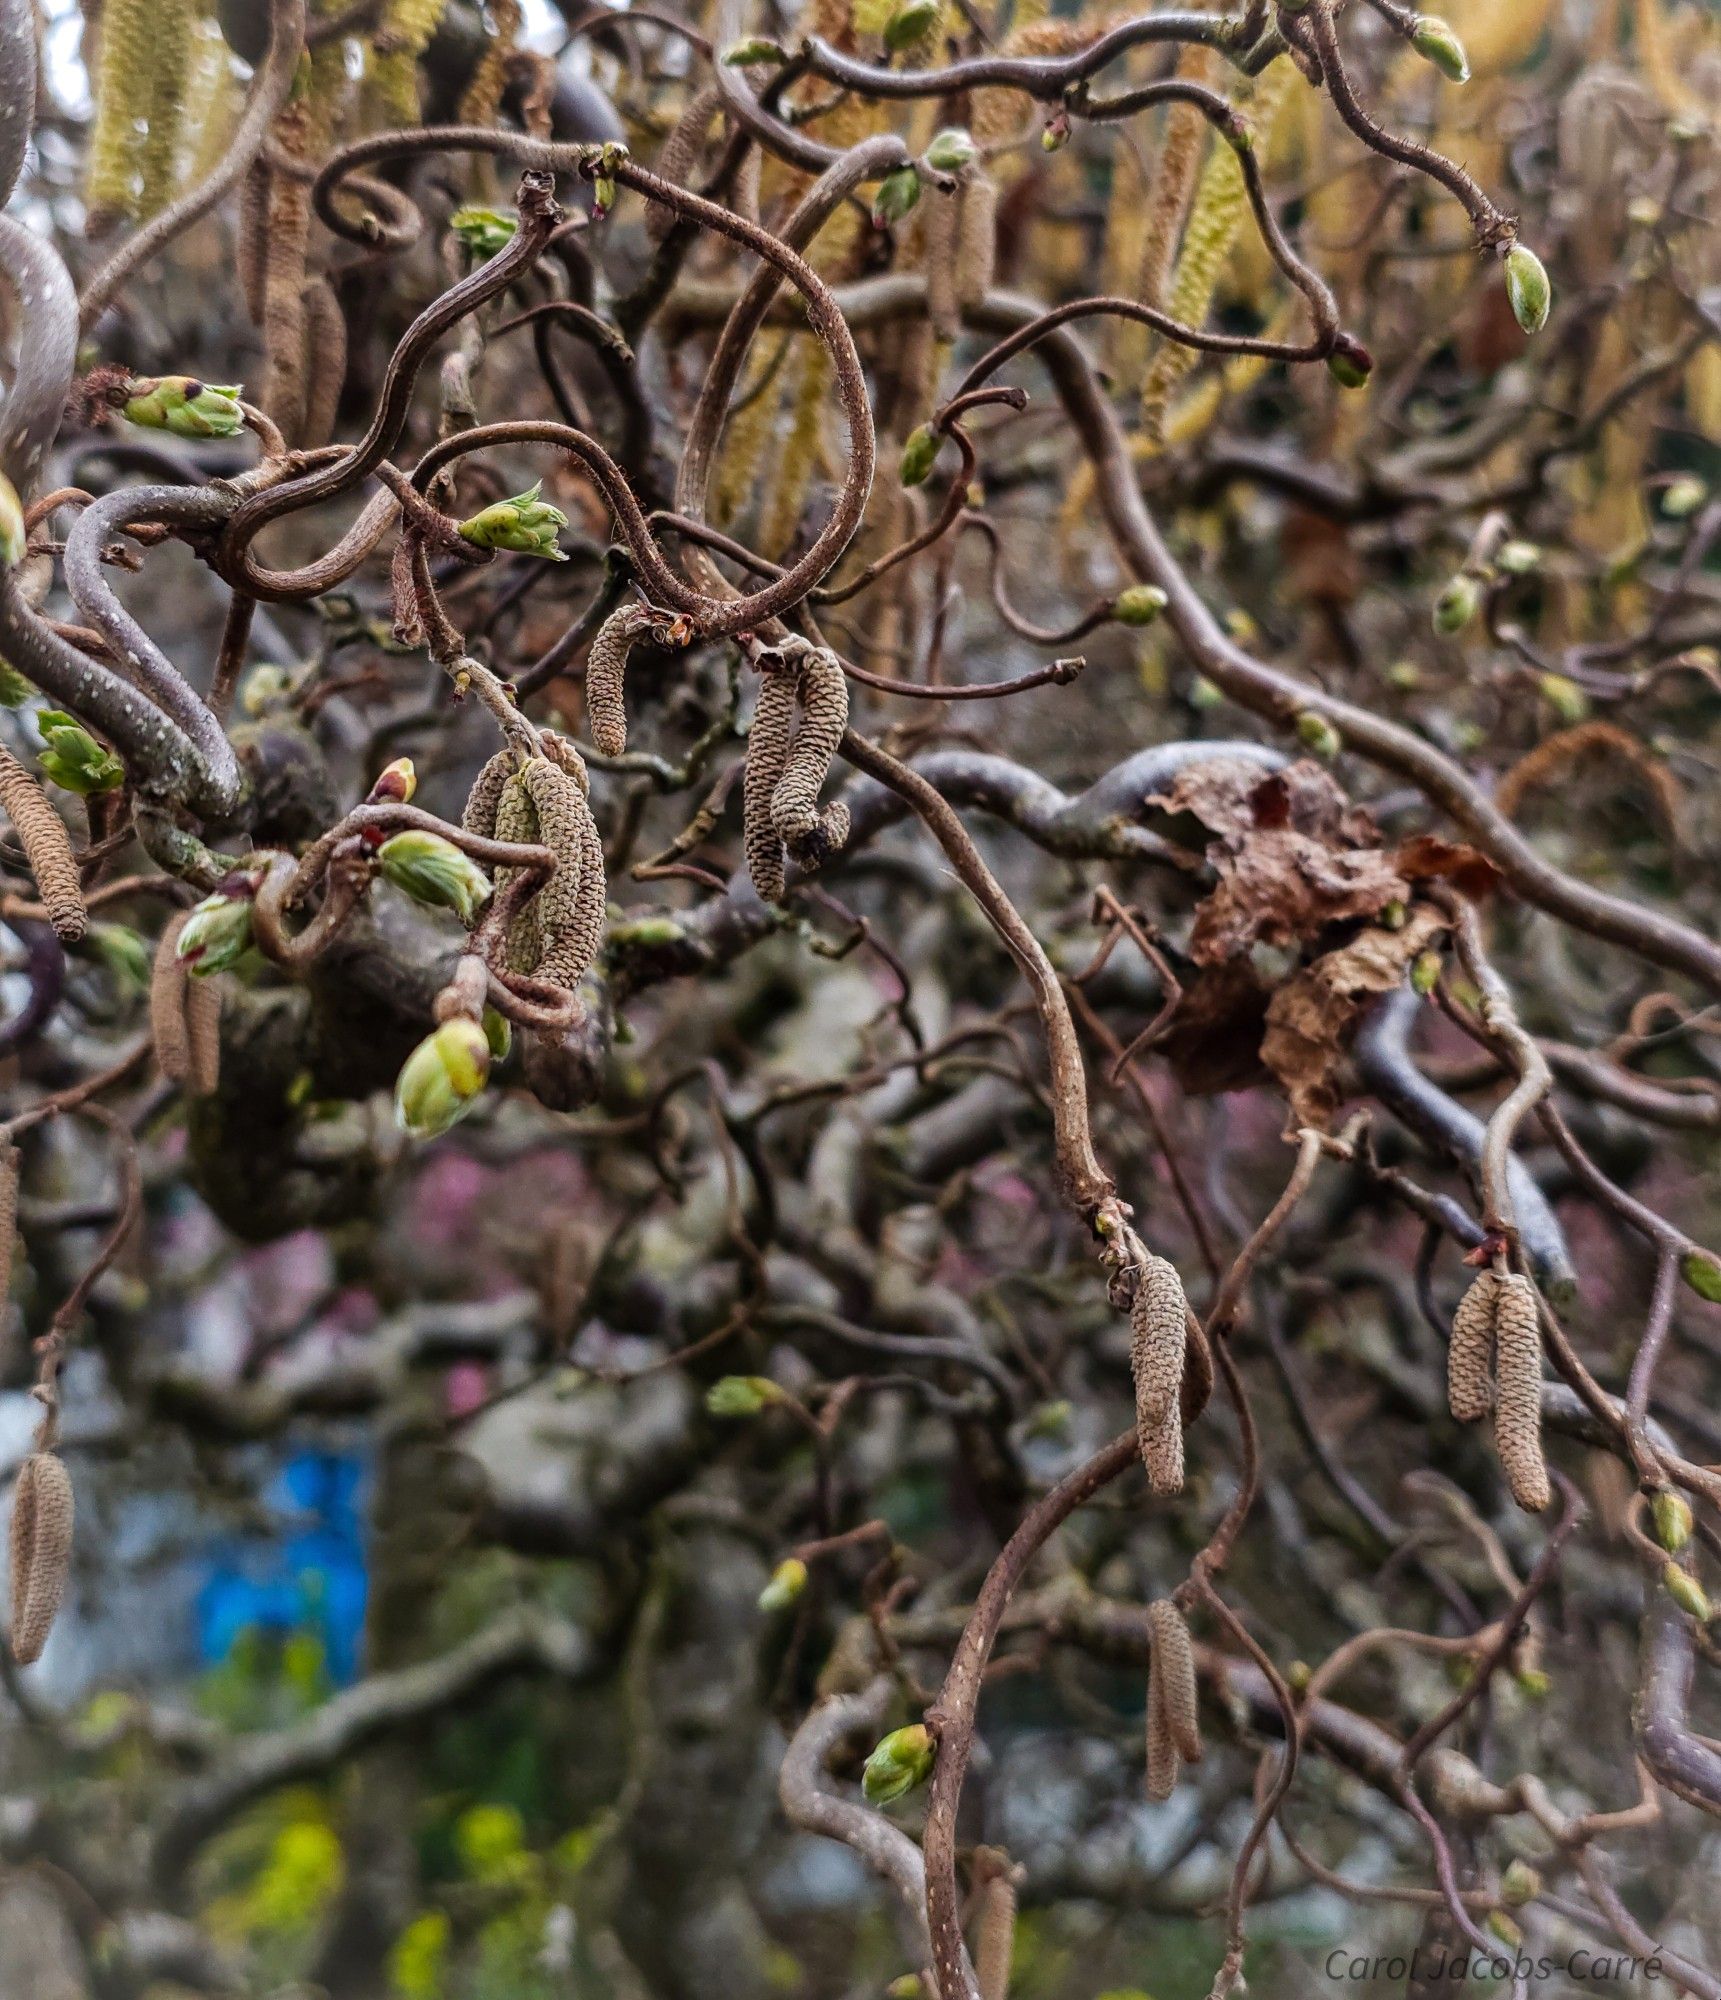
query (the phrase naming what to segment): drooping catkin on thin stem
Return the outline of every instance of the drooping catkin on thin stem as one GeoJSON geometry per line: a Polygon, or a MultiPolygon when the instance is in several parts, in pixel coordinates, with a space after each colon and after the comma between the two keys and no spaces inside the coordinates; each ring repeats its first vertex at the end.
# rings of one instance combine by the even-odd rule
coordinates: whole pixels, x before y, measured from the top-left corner
{"type": "Polygon", "coordinates": [[[262,329],[264,348],[262,407],[290,441],[298,441],[305,401],[305,318],[303,298],[312,213],[310,178],[300,170],[309,168],[314,110],[307,99],[300,98],[285,106],[274,127],[274,150],[284,163],[270,171],[262,252],[262,329]]]}
{"type": "MultiPolygon", "coordinates": [[[[721,106],[721,95],[715,85],[705,85],[692,94],[658,152],[654,170],[660,178],[680,186],[690,186],[703,154],[708,131],[721,106]]],[[[673,209],[655,203],[646,205],[645,229],[649,240],[660,243],[677,221],[673,209]]]]}
{"type": "MultiPolygon", "coordinates": [[[[1195,185],[1210,124],[1194,104],[1178,102],[1167,107],[1161,143],[1151,179],[1136,292],[1140,303],[1162,308],[1170,284],[1175,256],[1195,185]]],[[[1178,78],[1209,84],[1217,70],[1217,56],[1203,46],[1183,50],[1176,69],[1178,78]]]]}
{"type": "Polygon", "coordinates": [[[793,857],[808,863],[820,862],[842,846],[849,830],[848,808],[839,802],[821,809],[818,800],[848,720],[847,680],[835,655],[823,647],[809,647],[802,655],[793,680],[800,713],[782,773],[771,797],[771,815],[778,835],[793,857]]]}
{"type": "Polygon", "coordinates": [[[964,307],[977,305],[993,285],[996,263],[998,190],[995,183],[981,170],[975,169],[964,182],[959,203],[954,277],[957,302],[964,307]]]}
{"type": "Polygon", "coordinates": [[[1529,1280],[1516,1273],[1501,1280],[1495,1320],[1496,1362],[1498,1393],[1495,1417],[1496,1447],[1516,1503],[1528,1512],[1542,1512],[1550,1504],[1552,1493],[1543,1453],[1541,1423],[1542,1358],[1536,1297],[1529,1280]]]}
{"type": "Polygon", "coordinates": [[[186,86],[192,74],[197,7],[196,0],[155,0],[151,24],[152,55],[147,124],[138,159],[141,178],[138,208],[139,217],[146,220],[165,206],[176,192],[178,158],[183,127],[186,86]]]}
{"type": "Polygon", "coordinates": [[[1008,2000],[1017,1913],[1017,1893],[1006,1863],[989,1874],[980,1891],[975,1957],[976,1980],[981,2000],[1008,2000]]]}
{"type": "Polygon", "coordinates": [[[0,806],[12,824],[23,848],[55,934],[63,943],[75,942],[84,935],[88,919],[79,870],[65,826],[47,795],[31,773],[4,749],[0,749],[0,806]]]}
{"type": "Polygon", "coordinates": [[[1203,1754],[1199,1723],[1199,1704],[1192,1643],[1184,1616],[1172,1599],[1156,1599],[1148,1608],[1152,1663],[1158,1668],[1158,1689],[1171,1739],[1184,1762],[1199,1762],[1203,1754]]]}
{"type": "Polygon", "coordinates": [[[1184,1437],[1181,1411],[1174,1407],[1161,1423],[1139,1437],[1140,1448],[1152,1491],[1159,1497],[1174,1496],[1183,1490],[1185,1475],[1184,1437]]]}
{"type": "Polygon", "coordinates": [[[62,1599],[69,1569],[74,1523],[74,1497],[70,1478],[56,1452],[36,1451],[24,1460],[14,1484],[9,1539],[10,1577],[10,1647],[17,1664],[30,1665],[40,1658],[62,1599]]]}
{"type": "Polygon", "coordinates": [[[85,168],[86,228],[97,234],[117,220],[136,216],[140,189],[140,157],[151,92],[151,18],[154,0],[106,0],[100,23],[100,46],[96,65],[93,120],[85,168]]]}
{"type": "Polygon", "coordinates": [[[223,1003],[223,976],[187,978],[183,992],[187,1055],[186,1082],[193,1096],[206,1097],[215,1094],[220,1078],[220,1033],[223,1003]]]}
{"type": "Polygon", "coordinates": [[[1138,1433],[1146,1457],[1148,1436],[1162,1425],[1176,1405],[1182,1380],[1187,1334],[1187,1303],[1181,1279],[1167,1259],[1150,1254],[1143,1266],[1131,1310],[1132,1339],[1131,1354],[1138,1433]]]}
{"type": "Polygon", "coordinates": [[[923,217],[922,256],[928,317],[935,332],[942,340],[955,340],[961,332],[961,312],[956,280],[956,264],[959,228],[961,189],[927,185],[920,206],[923,217]]]}
{"type": "Polygon", "coordinates": [[[1448,1355],[1448,1388],[1450,1409],[1455,1419],[1466,1424],[1480,1420],[1492,1405],[1492,1356],[1500,1280],[1492,1270],[1481,1270],[1466,1291],[1453,1316],[1448,1355]]]}
{"type": "Polygon", "coordinates": [[[8,1140],[0,1140],[0,1324],[3,1324],[5,1301],[9,1286],[17,1239],[17,1220],[21,1180],[22,1158],[19,1149],[8,1140]]]}

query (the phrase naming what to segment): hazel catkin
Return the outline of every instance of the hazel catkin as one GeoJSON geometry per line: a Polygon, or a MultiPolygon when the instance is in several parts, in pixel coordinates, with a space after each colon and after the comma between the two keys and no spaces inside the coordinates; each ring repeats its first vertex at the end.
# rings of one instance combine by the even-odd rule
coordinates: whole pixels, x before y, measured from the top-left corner
{"type": "Polygon", "coordinates": [[[1448,1355],[1448,1394],[1452,1415],[1458,1422],[1477,1422],[1487,1413],[1492,1401],[1490,1372],[1500,1280],[1492,1270],[1480,1270],[1461,1300],[1453,1316],[1448,1355]]]}
{"type": "Polygon", "coordinates": [[[74,1502],[71,1481],[58,1455],[50,1451],[37,1451],[24,1460],[15,1481],[10,1526],[10,1647],[17,1664],[30,1665],[40,1657],[60,1604],[68,1574],[73,1534],[74,1502]]]}
{"type": "Polygon", "coordinates": [[[624,701],[625,672],[632,647],[658,621],[648,607],[628,603],[615,610],[602,624],[589,649],[585,684],[591,739],[603,756],[621,756],[626,750],[627,728],[624,701]]]}
{"type": "Polygon", "coordinates": [[[785,880],[783,845],[773,814],[773,799],[786,765],[792,728],[795,695],[793,679],[786,671],[771,669],[762,672],[755,710],[748,735],[743,776],[743,842],[748,871],[758,896],[767,903],[776,903],[783,895],[785,880]]]}
{"type": "Polygon", "coordinates": [[[1495,1445],[1516,1503],[1528,1512],[1541,1512],[1549,1505],[1552,1495],[1543,1453],[1541,1430],[1541,1346],[1535,1292],[1526,1277],[1516,1274],[1500,1280],[1495,1322],[1496,1362],[1498,1393],[1495,1415],[1495,1445]]]}
{"type": "Polygon", "coordinates": [[[189,1079],[192,1067],[190,1033],[187,1017],[188,971],[177,950],[178,937],[190,914],[182,910],[173,916],[163,930],[154,958],[149,993],[149,1022],[156,1064],[164,1081],[180,1085],[189,1079]]]}
{"type": "Polygon", "coordinates": [[[1173,1741],[1185,1762],[1199,1762],[1202,1755],[1197,1688],[1192,1641],[1183,1615],[1171,1598],[1153,1601],[1148,1614],[1153,1655],[1160,1663],[1159,1689],[1173,1741]]]}
{"type": "Polygon", "coordinates": [[[1138,1435],[1142,1439],[1163,1424],[1178,1398],[1182,1378],[1187,1334],[1187,1301],[1176,1268],[1163,1258],[1150,1254],[1141,1269],[1131,1313],[1132,1336],[1131,1353],[1138,1435]]]}
{"type": "Polygon", "coordinates": [[[0,748],[0,806],[10,820],[24,850],[54,933],[64,943],[76,942],[86,933],[87,913],[78,867],[64,823],[39,783],[23,765],[0,748]]]}

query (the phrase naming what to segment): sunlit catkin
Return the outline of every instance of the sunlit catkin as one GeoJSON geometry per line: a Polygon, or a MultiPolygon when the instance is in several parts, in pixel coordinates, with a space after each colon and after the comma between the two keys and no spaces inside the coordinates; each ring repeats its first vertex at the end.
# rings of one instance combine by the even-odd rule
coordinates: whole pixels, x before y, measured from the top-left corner
{"type": "MultiPolygon", "coordinates": [[[[1193,194],[1209,124],[1199,108],[1189,103],[1174,103],[1167,109],[1159,152],[1154,165],[1142,243],[1136,295],[1141,304],[1162,306],[1170,283],[1175,253],[1193,194]]],[[[1182,79],[1199,83],[1210,82],[1217,68],[1217,57],[1203,46],[1183,50],[1175,73],[1182,79]]]]}
{"type": "Polygon", "coordinates": [[[366,125],[410,126],[419,123],[420,101],[417,65],[434,36],[446,7],[446,0],[390,0],[372,37],[366,72],[361,115],[366,125]]]}
{"type": "Polygon", "coordinates": [[[152,83],[151,47],[154,0],[106,0],[100,20],[100,45],[95,77],[94,112],[85,169],[85,196],[88,229],[99,232],[117,220],[136,215],[141,182],[140,157],[152,83]]]}
{"type": "Polygon", "coordinates": [[[29,863],[54,932],[62,942],[72,943],[83,937],[88,919],[78,868],[63,821],[44,791],[29,771],[6,751],[0,748],[0,806],[12,824],[29,863]]]}
{"type": "Polygon", "coordinates": [[[790,365],[795,384],[791,400],[789,427],[766,483],[758,530],[759,547],[770,558],[781,558],[791,549],[822,453],[826,415],[830,407],[831,362],[828,350],[818,341],[802,341],[790,365]]]}
{"type": "Polygon", "coordinates": [[[185,90],[194,68],[194,32],[198,10],[197,0],[155,0],[151,24],[152,59],[147,124],[139,155],[140,186],[138,212],[145,219],[163,208],[176,192],[177,166],[184,116],[185,90]]]}
{"type": "Polygon", "coordinates": [[[972,172],[962,188],[959,203],[954,277],[958,304],[968,306],[978,304],[989,290],[995,273],[998,193],[996,185],[981,171],[972,172]]]}
{"type": "Polygon", "coordinates": [[[1150,1676],[1157,1674],[1157,1688],[1173,1743],[1184,1762],[1197,1762],[1202,1758],[1197,1685],[1191,1639],[1183,1614],[1171,1598],[1152,1601],[1148,1609],[1151,1650],[1150,1676]]]}
{"type": "Polygon", "coordinates": [[[1142,1269],[1131,1311],[1131,1364],[1134,1381],[1137,1429],[1145,1459],[1148,1435],[1163,1424],[1176,1405],[1182,1377],[1187,1333],[1187,1303],[1179,1275],[1170,1261],[1150,1253],[1142,1269]]]}
{"type": "Polygon", "coordinates": [[[496,31],[490,36],[457,107],[457,123],[484,126],[495,124],[523,16],[519,0],[489,0],[488,13],[496,31]]]}
{"type": "Polygon", "coordinates": [[[1525,1511],[1540,1512],[1550,1504],[1551,1490],[1543,1453],[1541,1431],[1541,1349],[1535,1293],[1528,1279],[1516,1274],[1501,1280],[1495,1322],[1498,1395],[1495,1418],[1496,1448],[1515,1500],[1525,1511]]]}
{"type": "Polygon", "coordinates": [[[1480,1420],[1492,1405],[1491,1364],[1500,1281],[1492,1270],[1481,1270],[1467,1290],[1453,1315],[1448,1356],[1448,1397],[1453,1418],[1466,1423],[1480,1420]]]}
{"type": "Polygon", "coordinates": [[[73,1535],[74,1501],[70,1478],[55,1452],[39,1451],[25,1458],[14,1485],[9,1540],[10,1572],[10,1647],[17,1664],[28,1665],[40,1658],[61,1601],[68,1573],[73,1535]]]}
{"type": "Polygon", "coordinates": [[[943,340],[954,340],[961,331],[961,312],[956,280],[956,264],[961,190],[927,185],[920,204],[922,216],[922,255],[928,316],[936,334],[943,340]]]}

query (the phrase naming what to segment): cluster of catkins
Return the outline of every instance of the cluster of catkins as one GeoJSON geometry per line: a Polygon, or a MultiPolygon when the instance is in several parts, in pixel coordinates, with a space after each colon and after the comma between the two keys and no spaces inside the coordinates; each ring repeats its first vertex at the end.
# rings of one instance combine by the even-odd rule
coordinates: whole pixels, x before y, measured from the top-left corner
{"type": "Polygon", "coordinates": [[[804,867],[814,868],[843,846],[849,831],[849,809],[839,802],[820,807],[820,794],[848,721],[847,685],[840,663],[830,650],[803,640],[786,640],[757,654],[761,683],[746,750],[743,796],[744,846],[748,870],[758,895],[768,903],[781,899],[785,883],[785,854],[804,867]]]}
{"type": "MultiPolygon", "coordinates": [[[[540,733],[544,756],[522,756],[510,748],[497,752],[479,773],[467,800],[462,822],[469,832],[514,843],[545,845],[557,856],[554,874],[511,923],[507,943],[509,968],[571,991],[594,962],[602,943],[608,898],[602,844],[589,802],[589,775],[575,745],[550,730],[540,733]]],[[[503,889],[514,871],[500,870],[496,887],[503,889]]]]}
{"type": "Polygon", "coordinates": [[[1541,1347],[1535,1289],[1523,1275],[1481,1270],[1461,1301],[1453,1318],[1448,1364],[1449,1401],[1453,1416],[1461,1422],[1477,1422],[1493,1408],[1496,1448],[1516,1503],[1528,1511],[1541,1512],[1552,1499],[1541,1439],[1541,1347]]]}

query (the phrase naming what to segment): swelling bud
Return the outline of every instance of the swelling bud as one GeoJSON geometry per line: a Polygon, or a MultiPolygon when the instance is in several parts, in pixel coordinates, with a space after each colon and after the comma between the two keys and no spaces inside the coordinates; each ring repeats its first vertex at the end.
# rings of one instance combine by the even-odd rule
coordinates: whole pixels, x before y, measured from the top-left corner
{"type": "Polygon", "coordinates": [[[935,1757],[935,1744],[924,1724],[915,1724],[893,1731],[878,1743],[867,1760],[863,1773],[863,1793],[870,1804],[883,1805],[902,1797],[922,1783],[930,1773],[935,1757]]]}
{"type": "Polygon", "coordinates": [[[567,525],[567,517],[561,510],[540,500],[541,480],[518,495],[494,503],[458,525],[457,533],[474,546],[534,555],[559,562],[567,559],[557,544],[557,531],[567,525]]]}
{"type": "Polygon", "coordinates": [[[775,1613],[788,1608],[801,1596],[808,1580],[807,1564],[799,1558],[789,1557],[778,1565],[757,1601],[759,1610],[768,1613],[775,1613]]]}
{"type": "Polygon", "coordinates": [[[1544,266],[1532,250],[1520,243],[1512,247],[1505,258],[1505,276],[1508,298],[1517,322],[1526,334],[1537,334],[1546,324],[1551,308],[1551,284],[1544,266]]]}
{"type": "Polygon", "coordinates": [[[177,436],[191,439],[232,437],[242,429],[245,416],[238,400],[242,385],[214,385],[186,375],[133,379],[123,413],[128,420],[142,427],[164,429],[177,436]]]}
{"type": "Polygon", "coordinates": [[[115,789],[125,780],[123,763],[67,712],[51,709],[38,712],[35,723],[44,748],[37,757],[45,776],[64,789],[86,796],[115,789]]]}
{"type": "Polygon", "coordinates": [[[430,1138],[445,1132],[469,1112],[488,1080],[491,1061],[490,1043],[481,1024],[461,1015],[442,1023],[412,1051],[397,1078],[394,1103],[397,1125],[412,1138],[430,1138]]]}
{"type": "Polygon", "coordinates": [[[923,424],[911,432],[904,446],[900,467],[900,479],[904,487],[913,487],[922,484],[930,473],[941,449],[942,439],[930,424],[923,424]]]}
{"type": "Polygon", "coordinates": [[[1477,580],[1466,573],[1460,573],[1449,580],[1436,598],[1432,611],[1432,626],[1437,635],[1451,636],[1460,632],[1475,619],[1481,604],[1481,589],[1477,580]]]}
{"type": "Polygon", "coordinates": [[[707,1392],[705,1400],[708,1413],[719,1418],[736,1419],[754,1416],[781,1399],[781,1390],[771,1378],[756,1376],[726,1376],[715,1382],[707,1392]]]}
{"type": "Polygon", "coordinates": [[[452,842],[429,830],[411,829],[392,836],[378,849],[378,864],[384,876],[413,899],[429,906],[451,909],[469,926],[491,893],[492,885],[482,869],[452,842]]]}
{"type": "Polygon", "coordinates": [[[1692,1510],[1681,1494],[1664,1488],[1654,1495],[1651,1508],[1657,1540],[1668,1553],[1677,1553],[1689,1543],[1693,1530],[1692,1510]]]}
{"type": "Polygon", "coordinates": [[[249,948],[252,940],[252,906],[248,896],[232,896],[218,891],[195,905],[177,938],[176,955],[191,974],[204,978],[231,968],[249,948]]]}
{"type": "Polygon", "coordinates": [[[1155,622],[1166,608],[1168,601],[1167,593],[1158,586],[1139,584],[1128,587],[1118,594],[1112,605],[1112,615],[1119,622],[1131,627],[1145,627],[1155,622]]]}
{"type": "Polygon", "coordinates": [[[23,510],[19,495],[9,479],[0,473],[0,562],[12,567],[23,560],[27,549],[27,532],[23,510]]]}
{"type": "Polygon", "coordinates": [[[1471,71],[1463,44],[1449,24],[1438,16],[1422,15],[1415,20],[1410,37],[1415,50],[1452,81],[1461,85],[1469,80],[1471,71]]]}

